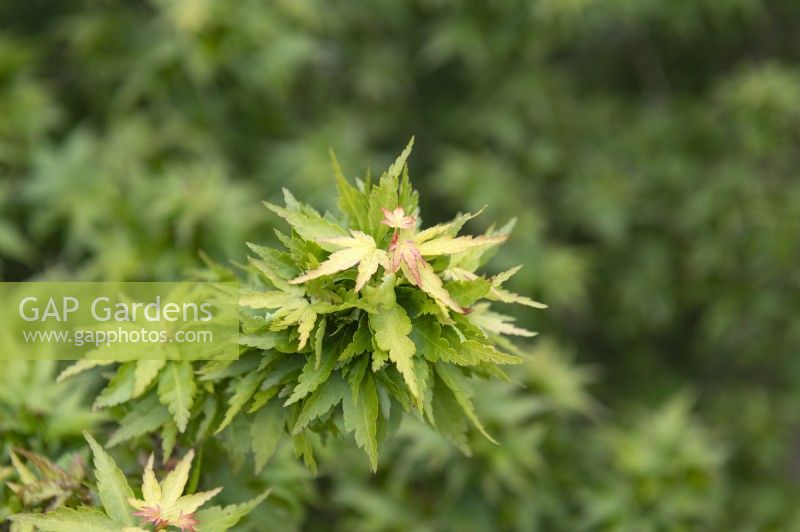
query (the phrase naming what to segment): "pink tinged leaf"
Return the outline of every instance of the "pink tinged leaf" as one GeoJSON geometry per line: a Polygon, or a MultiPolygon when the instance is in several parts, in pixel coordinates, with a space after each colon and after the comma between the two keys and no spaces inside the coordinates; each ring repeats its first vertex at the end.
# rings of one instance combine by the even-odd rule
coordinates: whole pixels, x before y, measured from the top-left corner
{"type": "Polygon", "coordinates": [[[384,217],[381,223],[390,227],[398,229],[411,229],[415,227],[416,223],[416,217],[412,216],[406,216],[404,209],[402,207],[398,207],[391,211],[383,207],[382,210],[384,217]]]}
{"type": "Polygon", "coordinates": [[[166,528],[170,523],[163,514],[159,506],[153,507],[146,507],[139,510],[132,515],[142,518],[147,522],[151,524],[158,530],[166,528]]]}
{"type": "Polygon", "coordinates": [[[391,259],[391,272],[394,273],[399,269],[402,259],[402,255],[397,249],[397,242],[395,237],[390,247],[390,251],[392,252],[391,259]]]}
{"type": "Polygon", "coordinates": [[[196,532],[196,527],[199,523],[194,514],[193,513],[184,515],[185,514],[181,513],[176,521],[173,525],[179,528],[183,532],[196,532]]]}
{"type": "Polygon", "coordinates": [[[149,521],[152,521],[159,518],[160,514],[160,510],[157,505],[154,507],[143,507],[136,511],[133,515],[144,518],[149,521]]]}
{"type": "Polygon", "coordinates": [[[412,283],[419,285],[421,281],[419,270],[419,263],[425,262],[418,250],[416,244],[411,240],[406,240],[394,244],[389,248],[392,253],[392,272],[396,272],[400,268],[401,264],[404,265],[404,273],[410,273],[411,277],[407,276],[412,283]]]}
{"type": "Polygon", "coordinates": [[[425,261],[413,240],[406,240],[392,245],[392,273],[401,268],[408,281],[417,286],[431,297],[444,308],[449,308],[458,313],[463,314],[467,312],[452,297],[444,287],[442,281],[434,271],[432,266],[425,261]]]}
{"type": "Polygon", "coordinates": [[[389,271],[393,273],[401,269],[409,282],[418,287],[434,299],[444,312],[448,308],[463,315],[467,311],[458,304],[444,287],[442,281],[434,271],[432,266],[425,261],[415,242],[410,239],[400,241],[395,237],[390,245],[391,259],[389,271]]]}

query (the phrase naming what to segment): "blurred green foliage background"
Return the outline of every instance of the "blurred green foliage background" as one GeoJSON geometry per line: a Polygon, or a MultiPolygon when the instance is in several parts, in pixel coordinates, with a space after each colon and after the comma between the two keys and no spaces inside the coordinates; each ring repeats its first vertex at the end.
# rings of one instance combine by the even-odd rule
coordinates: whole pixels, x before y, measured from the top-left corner
{"type": "MultiPolygon", "coordinates": [[[[437,0],[355,2],[222,0],[81,1],[7,0],[0,4],[0,274],[2,279],[174,279],[199,264],[199,249],[221,262],[245,257],[244,241],[269,241],[273,219],[259,205],[287,186],[312,204],[333,206],[333,186],[327,148],[333,147],[349,176],[385,166],[413,133],[417,141],[410,167],[427,224],[488,205],[485,219],[519,218],[513,238],[491,266],[498,270],[525,263],[511,287],[551,305],[546,313],[517,313],[522,324],[540,331],[527,366],[516,375],[523,387],[488,384],[476,399],[479,412],[502,445],[476,442],[474,456],[467,458],[426,428],[409,420],[374,478],[355,450],[332,442],[316,480],[287,455],[248,483],[278,486],[261,518],[311,530],[800,530],[800,181],[800,4],[793,0],[559,0],[474,2],[437,0]]],[[[4,367],[0,392],[0,442],[57,454],[80,438],[74,423],[100,423],[79,396],[51,383],[52,368],[4,367]],[[5,391],[25,378],[67,402],[28,401],[5,391]]],[[[221,458],[216,478],[232,474],[221,458]]]]}

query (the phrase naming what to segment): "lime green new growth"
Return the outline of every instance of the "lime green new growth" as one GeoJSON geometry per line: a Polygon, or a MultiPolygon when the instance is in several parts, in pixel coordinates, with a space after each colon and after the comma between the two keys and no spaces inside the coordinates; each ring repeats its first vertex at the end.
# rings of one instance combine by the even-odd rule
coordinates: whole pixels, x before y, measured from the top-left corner
{"type": "MultiPolygon", "coordinates": [[[[512,224],[477,237],[457,235],[466,222],[478,214],[462,214],[451,222],[421,229],[417,192],[411,188],[406,162],[414,140],[378,180],[367,178],[350,184],[333,158],[339,201],[339,215],[322,214],[284,191],[285,206],[266,205],[290,225],[292,234],[276,233],[285,251],[249,244],[254,255],[248,263],[255,282],[240,297],[244,344],[263,353],[251,395],[267,397],[256,410],[270,401],[283,401],[283,408],[271,415],[283,415],[294,438],[302,438],[306,430],[336,427],[334,412],[341,403],[345,432],[354,432],[357,444],[367,452],[373,470],[377,469],[379,441],[398,421],[397,408],[417,413],[463,448],[465,427],[458,420],[465,416],[488,438],[472,404],[468,377],[505,377],[499,366],[523,362],[515,348],[502,335],[533,336],[530,332],[511,324],[512,318],[491,310],[491,302],[518,303],[541,309],[544,305],[508,291],[502,286],[519,268],[488,278],[477,272],[489,257],[489,251],[506,240],[512,224]],[[298,353],[305,356],[301,369],[298,365],[298,353]]],[[[298,443],[311,464],[310,446],[298,443]]]]}

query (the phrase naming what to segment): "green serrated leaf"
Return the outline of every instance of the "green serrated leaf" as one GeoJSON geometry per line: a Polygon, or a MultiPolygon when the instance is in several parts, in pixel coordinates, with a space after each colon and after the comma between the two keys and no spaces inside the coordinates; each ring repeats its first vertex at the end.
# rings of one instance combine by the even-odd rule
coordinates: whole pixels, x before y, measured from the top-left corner
{"type": "Polygon", "coordinates": [[[196,386],[193,369],[191,363],[187,361],[174,362],[168,364],[162,371],[159,379],[158,394],[160,402],[167,407],[176,423],[179,432],[183,433],[186,429],[190,416],[196,390],[196,386]]]}
{"type": "Polygon", "coordinates": [[[418,197],[418,192],[414,190],[410,182],[408,167],[407,164],[403,170],[400,182],[399,193],[398,198],[399,204],[407,214],[414,215],[418,209],[419,198],[418,197]]]}
{"type": "Polygon", "coordinates": [[[178,428],[175,422],[168,422],[163,426],[161,434],[163,460],[168,461],[173,453],[177,440],[178,428]]]}
{"type": "Polygon", "coordinates": [[[317,214],[306,211],[301,212],[297,210],[288,209],[267,203],[264,203],[268,208],[286,220],[299,235],[304,239],[316,242],[319,246],[328,251],[333,251],[335,247],[325,243],[326,239],[348,236],[347,232],[340,226],[323,218],[317,214]]]}
{"type": "Polygon", "coordinates": [[[432,407],[432,391],[430,388],[430,382],[431,374],[428,362],[423,358],[418,357],[413,360],[413,367],[416,380],[419,386],[420,394],[417,400],[417,406],[420,412],[422,412],[427,416],[430,423],[434,425],[434,419],[432,407]]]}
{"type": "Polygon", "coordinates": [[[170,421],[171,417],[166,407],[157,403],[156,397],[152,397],[151,400],[141,402],[135,405],[132,411],[125,415],[119,423],[119,427],[116,432],[112,435],[108,442],[108,447],[113,447],[121,443],[140,436],[154,432],[161,426],[170,421]]]}
{"type": "Polygon", "coordinates": [[[440,360],[461,365],[473,365],[478,362],[461,354],[458,350],[453,348],[445,336],[443,336],[440,324],[429,316],[425,316],[414,320],[412,334],[411,336],[417,348],[418,352],[424,356],[429,362],[436,362],[440,360]]]}
{"type": "Polygon", "coordinates": [[[255,463],[255,471],[258,475],[274,453],[281,438],[284,432],[285,414],[280,404],[277,400],[269,403],[258,411],[253,419],[251,427],[251,440],[255,463]]]}
{"type": "Polygon", "coordinates": [[[123,527],[112,519],[98,510],[84,507],[76,509],[62,507],[46,514],[18,514],[8,517],[12,522],[35,527],[42,532],[122,532],[123,527]]]}
{"type": "MultiPolygon", "coordinates": [[[[276,276],[284,282],[296,276],[299,270],[289,254],[278,250],[251,243],[247,243],[248,248],[254,252],[260,259],[267,271],[263,272],[272,282],[272,276],[276,276]]],[[[285,288],[276,285],[276,288],[283,289],[285,288]]],[[[289,287],[287,282],[284,287],[289,287]]],[[[290,289],[285,291],[292,291],[290,289]]]]}
{"type": "Polygon", "coordinates": [[[110,365],[116,362],[110,360],[80,359],[62,371],[57,378],[57,383],[60,383],[71,377],[96,367],[110,365]]]}
{"type": "Polygon", "coordinates": [[[342,399],[346,389],[345,383],[338,374],[334,374],[303,402],[303,407],[292,430],[292,434],[297,434],[306,428],[311,421],[324,415],[334,406],[339,403],[342,399]]]}
{"type": "Polygon", "coordinates": [[[305,397],[312,392],[319,386],[328,379],[338,359],[333,349],[323,350],[321,364],[317,367],[314,359],[309,359],[303,367],[302,371],[298,379],[298,383],[284,406],[290,405],[305,397]]]}
{"type": "Polygon", "coordinates": [[[298,349],[303,349],[307,342],[313,329],[318,314],[313,310],[311,306],[307,306],[302,311],[297,318],[298,328],[298,349]]]}
{"type": "Polygon", "coordinates": [[[264,334],[239,334],[239,344],[244,346],[251,347],[258,349],[267,350],[272,349],[276,344],[276,333],[268,333],[264,334]]]}
{"type": "MultiPolygon", "coordinates": [[[[250,265],[276,288],[281,291],[289,293],[302,293],[302,290],[289,284],[288,280],[294,277],[294,273],[297,269],[294,263],[288,255],[277,252],[280,255],[275,259],[283,259],[284,255],[289,260],[289,264],[275,264],[275,260],[261,260],[250,257],[248,261],[250,265]],[[285,274],[289,274],[289,277],[284,277],[285,274]]],[[[267,249],[252,244],[248,244],[253,249],[267,249]]]]}
{"type": "Polygon", "coordinates": [[[132,526],[134,522],[130,506],[128,500],[134,496],[133,490],[128,483],[126,477],[111,457],[87,432],[85,437],[91,447],[97,482],[98,494],[106,512],[117,523],[128,526],[132,526]]]}
{"type": "Polygon", "coordinates": [[[111,379],[106,387],[98,396],[95,401],[93,407],[97,409],[115,406],[130,400],[133,396],[135,381],[135,371],[136,363],[130,362],[119,366],[116,373],[111,379]]]}
{"type": "Polygon", "coordinates": [[[411,153],[415,139],[412,135],[407,145],[401,153],[387,170],[386,175],[392,178],[396,179],[400,176],[402,171],[406,164],[407,160],[411,153]]]}
{"type": "Polygon", "coordinates": [[[358,327],[353,335],[351,342],[343,349],[338,359],[341,362],[346,361],[367,351],[371,346],[372,335],[366,320],[362,319],[359,323],[358,327]]]}
{"type": "Polygon", "coordinates": [[[153,360],[140,360],[136,362],[136,366],[134,374],[134,385],[133,394],[134,398],[141,396],[158,375],[161,370],[166,364],[166,360],[162,359],[157,359],[153,360]]]}
{"type": "Polygon", "coordinates": [[[470,399],[470,392],[460,373],[460,370],[439,361],[435,366],[438,375],[444,383],[450,390],[466,416],[484,436],[493,443],[497,443],[495,439],[487,432],[479,418],[470,399]]]}
{"type": "Polygon", "coordinates": [[[264,291],[262,292],[245,292],[240,295],[239,300],[239,305],[245,307],[256,309],[278,309],[294,303],[299,299],[302,299],[302,294],[280,291],[264,291]]]}
{"type": "Polygon", "coordinates": [[[373,186],[369,194],[369,207],[368,216],[370,233],[374,238],[379,247],[383,239],[389,233],[389,226],[382,224],[383,216],[383,209],[392,210],[398,206],[398,180],[396,176],[392,177],[385,173],[381,178],[378,186],[373,186]]]}
{"type": "Polygon", "coordinates": [[[294,448],[295,457],[302,457],[306,466],[316,475],[317,471],[317,466],[313,447],[309,433],[303,432],[292,436],[292,440],[294,448]]]}
{"type": "Polygon", "coordinates": [[[371,369],[374,374],[381,370],[389,359],[389,355],[387,351],[382,350],[376,343],[373,336],[372,341],[373,345],[371,369]]]}
{"type": "Polygon", "coordinates": [[[355,187],[350,184],[343,174],[340,166],[332,149],[330,152],[339,195],[338,204],[339,208],[349,219],[351,228],[358,230],[365,231],[369,230],[367,215],[368,207],[366,196],[355,187]]]}
{"type": "Polygon", "coordinates": [[[247,411],[249,413],[253,413],[259,410],[272,398],[279,392],[278,387],[274,386],[264,389],[262,382],[261,388],[254,395],[250,406],[247,411]]]}
{"type": "Polygon", "coordinates": [[[319,322],[315,336],[314,344],[315,358],[315,369],[319,369],[320,363],[321,363],[323,343],[325,338],[325,332],[327,323],[326,318],[323,317],[319,322]]]}
{"type": "Polygon", "coordinates": [[[377,422],[379,413],[378,398],[375,384],[372,377],[368,373],[361,384],[358,401],[354,400],[351,394],[344,394],[343,401],[343,408],[345,429],[349,432],[354,432],[356,443],[364,449],[370,461],[371,469],[376,472],[378,465],[377,422]]]}
{"type": "Polygon", "coordinates": [[[222,422],[216,430],[214,434],[218,434],[223,430],[231,423],[236,415],[252,397],[264,379],[264,375],[257,372],[248,374],[238,381],[234,381],[233,386],[233,393],[228,401],[228,407],[222,422]]]}
{"type": "Polygon", "coordinates": [[[196,515],[198,521],[197,532],[223,532],[232,528],[238,524],[240,520],[250,513],[268,497],[270,491],[268,491],[247,502],[241,504],[224,507],[212,507],[198,511],[196,515]]]}
{"type": "Polygon", "coordinates": [[[472,280],[461,280],[449,282],[445,285],[446,289],[457,303],[463,307],[468,307],[472,305],[480,299],[487,296],[492,287],[491,281],[480,277],[472,280]]]}
{"type": "Polygon", "coordinates": [[[369,363],[368,358],[363,357],[352,365],[348,377],[348,382],[350,386],[353,400],[354,402],[358,402],[359,392],[360,386],[369,363]]]}
{"type": "Polygon", "coordinates": [[[467,435],[468,425],[462,411],[461,407],[450,390],[437,375],[434,379],[434,390],[433,409],[437,430],[447,439],[462,451],[466,455],[470,455],[471,451],[468,442],[467,435]]]}
{"type": "Polygon", "coordinates": [[[412,395],[419,398],[419,389],[413,369],[412,358],[417,350],[414,343],[408,336],[412,329],[412,324],[405,311],[400,305],[395,304],[387,308],[382,308],[379,312],[369,315],[370,325],[375,334],[374,338],[379,348],[387,352],[390,360],[395,364],[402,375],[412,395]]]}
{"type": "Polygon", "coordinates": [[[469,340],[460,344],[459,349],[464,356],[478,362],[486,362],[503,365],[508,365],[521,364],[524,360],[520,357],[501,352],[491,345],[481,343],[474,340],[469,340]]]}

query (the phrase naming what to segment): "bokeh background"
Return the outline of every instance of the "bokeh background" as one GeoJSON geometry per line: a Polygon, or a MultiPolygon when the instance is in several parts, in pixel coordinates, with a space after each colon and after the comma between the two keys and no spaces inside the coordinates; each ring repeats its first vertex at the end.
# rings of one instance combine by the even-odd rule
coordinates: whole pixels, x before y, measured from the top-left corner
{"type": "MultiPolygon", "coordinates": [[[[374,477],[357,451],[331,441],[315,478],[286,452],[260,477],[208,460],[209,473],[228,483],[230,496],[266,483],[276,493],[247,527],[263,531],[278,518],[281,527],[311,530],[800,530],[800,21],[800,4],[794,0],[660,0],[416,1],[222,0],[81,1],[7,0],[0,2],[0,278],[7,281],[33,279],[178,279],[200,264],[199,250],[220,261],[242,260],[246,241],[270,242],[274,220],[259,202],[278,198],[282,186],[321,208],[335,206],[328,148],[333,148],[349,177],[384,168],[415,134],[410,175],[422,194],[422,216],[428,224],[489,205],[471,229],[518,218],[513,238],[490,266],[495,270],[526,264],[510,286],[551,305],[547,312],[517,312],[519,322],[541,333],[530,345],[530,362],[515,375],[522,386],[486,384],[476,400],[479,412],[502,445],[476,442],[473,457],[465,457],[419,423],[407,422],[374,477]]],[[[58,454],[77,444],[81,427],[105,422],[84,397],[87,386],[53,384],[53,367],[6,363],[0,370],[0,442],[58,454]]]]}

